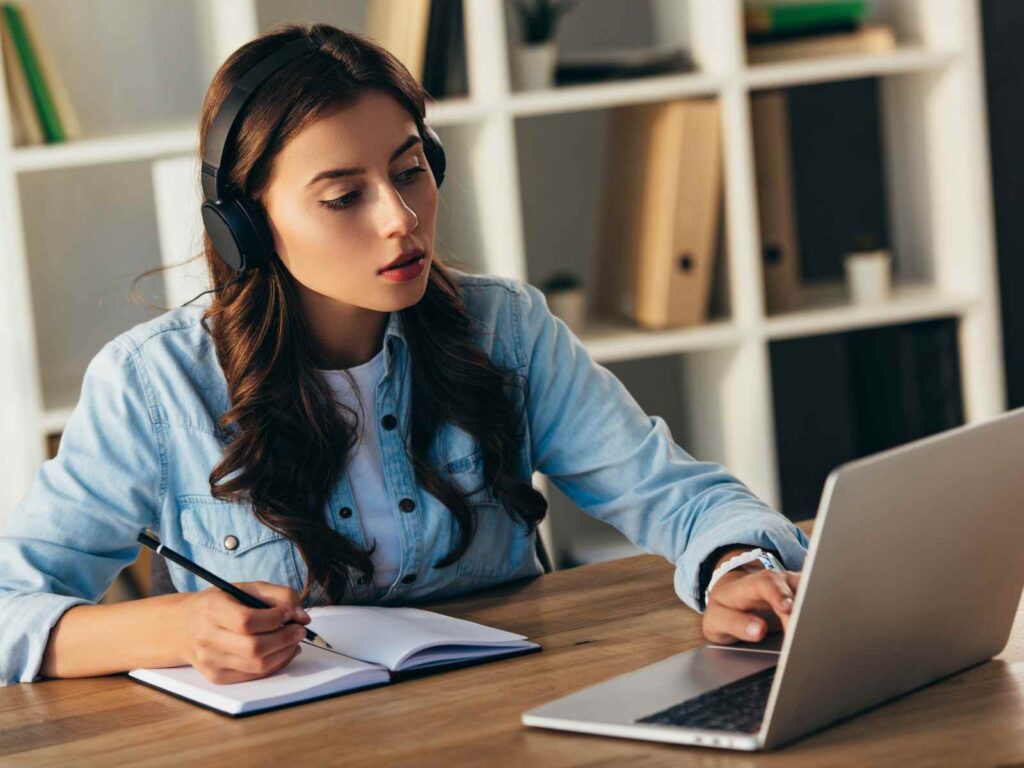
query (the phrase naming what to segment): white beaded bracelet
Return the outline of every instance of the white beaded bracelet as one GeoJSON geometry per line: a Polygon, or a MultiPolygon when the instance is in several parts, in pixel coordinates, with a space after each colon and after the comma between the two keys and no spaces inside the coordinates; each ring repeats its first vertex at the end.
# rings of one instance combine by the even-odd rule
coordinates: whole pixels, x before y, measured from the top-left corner
{"type": "Polygon", "coordinates": [[[764,551],[759,547],[749,551],[741,553],[731,558],[716,568],[712,575],[705,593],[705,608],[708,604],[710,593],[717,581],[728,571],[755,560],[759,560],[766,569],[781,571],[785,569],[771,552],[764,551]]]}

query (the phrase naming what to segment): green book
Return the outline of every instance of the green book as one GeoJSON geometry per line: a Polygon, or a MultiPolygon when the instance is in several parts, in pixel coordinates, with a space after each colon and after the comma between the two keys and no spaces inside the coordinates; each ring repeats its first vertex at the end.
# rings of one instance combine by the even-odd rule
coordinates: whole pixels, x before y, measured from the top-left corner
{"type": "Polygon", "coordinates": [[[861,21],[867,13],[867,0],[847,0],[842,2],[789,3],[769,2],[748,4],[744,15],[747,32],[761,34],[781,34],[803,32],[849,24],[855,24],[861,21]]]}
{"type": "Polygon", "coordinates": [[[31,44],[23,23],[20,8],[12,2],[3,2],[2,11],[7,22],[37,110],[47,143],[55,143],[65,141],[66,135],[54,104],[37,58],[36,53],[31,44]]]}

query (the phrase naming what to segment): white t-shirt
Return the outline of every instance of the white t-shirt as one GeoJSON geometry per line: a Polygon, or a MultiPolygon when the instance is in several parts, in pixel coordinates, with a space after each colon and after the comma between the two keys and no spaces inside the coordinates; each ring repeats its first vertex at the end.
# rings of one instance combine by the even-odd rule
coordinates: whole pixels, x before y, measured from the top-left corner
{"type": "Polygon", "coordinates": [[[377,548],[372,556],[375,586],[386,588],[391,586],[399,573],[401,556],[401,540],[397,516],[386,490],[377,425],[376,402],[376,386],[384,372],[383,346],[375,356],[364,364],[346,369],[354,378],[359,395],[358,400],[349,380],[341,370],[319,370],[334,392],[337,399],[360,414],[360,430],[359,441],[349,455],[347,472],[368,547],[376,541],[377,548]]]}

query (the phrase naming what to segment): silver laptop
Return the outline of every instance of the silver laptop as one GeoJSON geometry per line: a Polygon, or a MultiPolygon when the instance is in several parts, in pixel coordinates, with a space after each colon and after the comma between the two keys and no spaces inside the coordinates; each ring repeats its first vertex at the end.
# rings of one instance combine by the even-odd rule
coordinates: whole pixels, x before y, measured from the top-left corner
{"type": "Polygon", "coordinates": [[[961,427],[836,468],[827,479],[787,632],[773,634],[761,644],[705,645],[598,684],[523,713],[525,725],[613,736],[744,750],[770,749],[995,656],[1006,646],[1024,583],[1024,409],[1017,409],[986,422],[961,427]]]}

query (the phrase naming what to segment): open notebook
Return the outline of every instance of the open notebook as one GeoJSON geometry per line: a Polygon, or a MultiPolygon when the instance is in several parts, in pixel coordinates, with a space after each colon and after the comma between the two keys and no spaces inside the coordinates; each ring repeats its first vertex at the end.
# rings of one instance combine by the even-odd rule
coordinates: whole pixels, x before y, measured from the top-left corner
{"type": "Polygon", "coordinates": [[[303,642],[301,653],[283,670],[262,679],[226,684],[213,684],[191,665],[166,668],[138,668],[127,673],[134,679],[234,717],[382,684],[424,670],[467,665],[491,658],[540,651],[540,646],[521,635],[421,609],[372,606],[321,606],[308,609],[312,621],[307,626],[333,646],[334,652],[303,642]]]}

